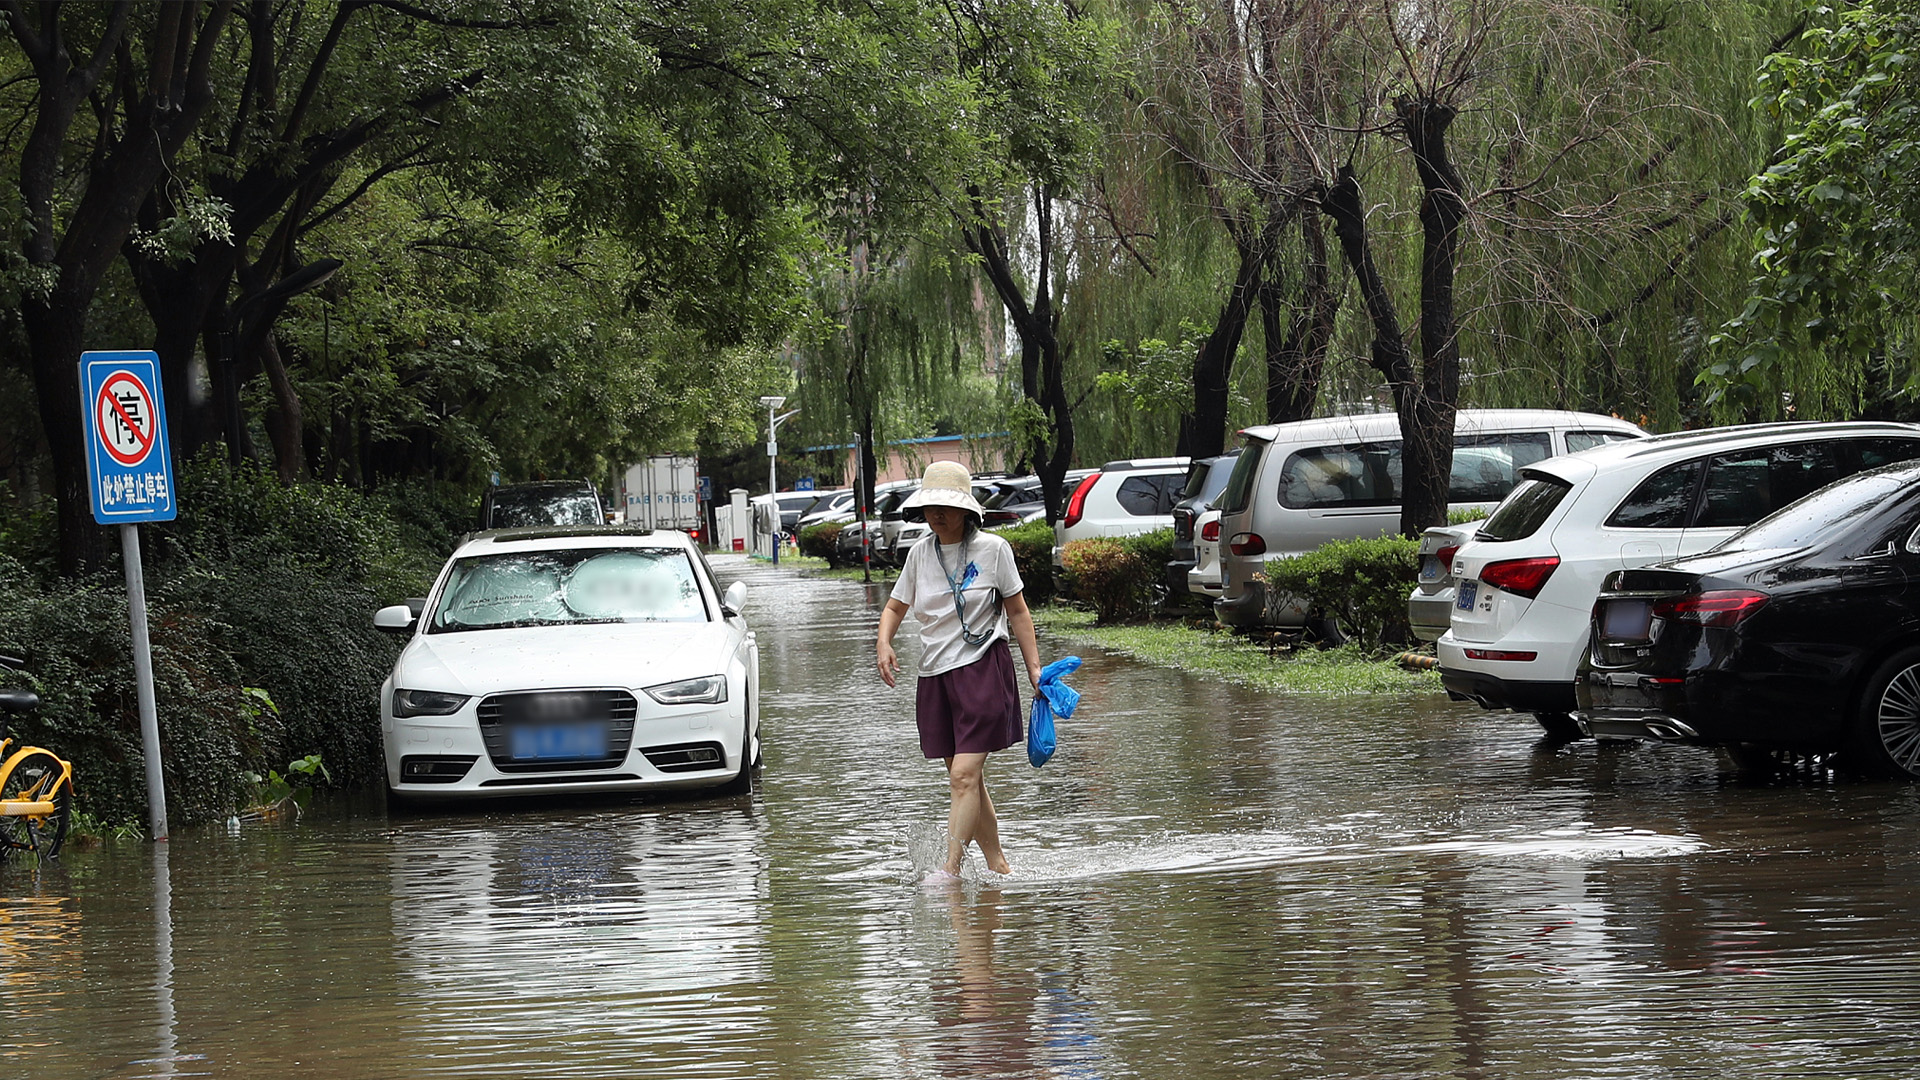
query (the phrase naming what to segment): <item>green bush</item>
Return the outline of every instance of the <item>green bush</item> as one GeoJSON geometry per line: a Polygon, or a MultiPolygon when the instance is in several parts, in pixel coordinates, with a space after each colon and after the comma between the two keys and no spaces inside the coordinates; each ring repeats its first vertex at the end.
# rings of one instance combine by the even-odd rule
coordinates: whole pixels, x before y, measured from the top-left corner
{"type": "Polygon", "coordinates": [[[1151,584],[1157,585],[1164,577],[1165,566],[1173,559],[1174,533],[1171,527],[1147,533],[1124,537],[1120,540],[1124,547],[1147,565],[1151,584]]]}
{"type": "Polygon", "coordinates": [[[839,561],[837,543],[844,526],[842,522],[824,522],[801,529],[798,535],[799,554],[825,559],[831,566],[837,566],[839,561]]]}
{"type": "MultiPolygon", "coordinates": [[[[144,529],[153,653],[171,819],[183,823],[226,816],[247,796],[247,773],[264,774],[298,756],[321,754],[338,782],[378,783],[382,767],[377,693],[400,643],[371,628],[371,614],[381,605],[424,593],[471,513],[470,500],[453,488],[396,488],[371,496],[322,482],[287,487],[257,467],[230,468],[218,458],[204,458],[184,468],[177,484],[181,514],[177,521],[144,529]]],[[[43,694],[43,709],[19,724],[21,736],[75,761],[77,806],[109,827],[144,817],[144,780],[123,581],[117,568],[76,581],[53,578],[46,567],[0,558],[0,651],[25,651],[29,662],[25,676],[0,675],[7,685],[25,684],[43,694]]]]}
{"type": "Polygon", "coordinates": [[[1056,586],[1052,556],[1055,535],[1052,525],[1042,519],[991,531],[1007,540],[1013,551],[1017,568],[1025,587],[1025,593],[1030,604],[1043,601],[1055,595],[1056,586]]]}
{"type": "Polygon", "coordinates": [[[1264,576],[1270,604],[1274,597],[1288,595],[1303,599],[1313,612],[1338,618],[1343,628],[1369,650],[1409,640],[1407,602],[1417,579],[1418,540],[1397,536],[1369,539],[1335,541],[1298,556],[1268,561],[1264,576]]]}
{"type": "MultiPolygon", "coordinates": [[[[30,688],[42,696],[41,708],[14,721],[13,734],[23,742],[46,747],[75,764],[76,809],[111,825],[145,818],[144,761],[135,693],[126,594],[121,576],[112,573],[43,584],[24,563],[0,554],[0,651],[25,654],[25,673],[0,671],[0,684],[30,688]]],[[[242,688],[243,677],[227,651],[216,641],[213,621],[183,608],[165,584],[149,589],[149,624],[170,817],[184,823],[231,813],[244,789],[247,766],[283,737],[273,717],[257,717],[242,688]]]]}

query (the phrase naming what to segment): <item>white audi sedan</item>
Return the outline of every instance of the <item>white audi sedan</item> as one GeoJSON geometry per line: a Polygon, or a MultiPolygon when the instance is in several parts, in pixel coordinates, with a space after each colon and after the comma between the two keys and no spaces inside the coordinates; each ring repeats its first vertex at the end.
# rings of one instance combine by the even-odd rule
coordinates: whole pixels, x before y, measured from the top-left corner
{"type": "Polygon", "coordinates": [[[375,613],[375,626],[410,637],[380,695],[388,790],[404,799],[467,798],[709,787],[744,792],[759,761],[758,649],[741,611],[746,587],[737,581],[722,595],[700,550],[682,532],[558,527],[485,532],[466,539],[443,568],[423,606],[393,606],[375,613]]]}

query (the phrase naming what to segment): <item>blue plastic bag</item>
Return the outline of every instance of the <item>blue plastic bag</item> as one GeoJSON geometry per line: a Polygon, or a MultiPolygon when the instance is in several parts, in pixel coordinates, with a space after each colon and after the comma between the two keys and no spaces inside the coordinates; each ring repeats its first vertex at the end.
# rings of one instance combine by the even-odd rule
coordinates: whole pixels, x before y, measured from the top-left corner
{"type": "Polygon", "coordinates": [[[1043,766],[1054,754],[1056,747],[1055,716],[1070,718],[1080,699],[1080,693],[1065,683],[1064,677],[1079,668],[1083,661],[1078,656],[1067,656],[1048,665],[1041,672],[1029,719],[1027,748],[1030,764],[1036,768],[1043,766]]]}

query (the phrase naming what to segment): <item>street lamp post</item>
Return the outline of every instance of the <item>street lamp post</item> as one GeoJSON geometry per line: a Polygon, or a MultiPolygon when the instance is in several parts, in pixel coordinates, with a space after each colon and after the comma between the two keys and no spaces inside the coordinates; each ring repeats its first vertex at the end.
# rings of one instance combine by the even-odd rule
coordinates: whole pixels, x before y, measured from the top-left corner
{"type": "Polygon", "coordinates": [[[760,396],[758,402],[768,408],[768,433],[767,450],[769,466],[769,506],[773,539],[772,552],[773,563],[777,565],[780,546],[781,516],[776,496],[777,488],[777,430],[779,425],[797,413],[797,409],[776,416],[777,410],[788,400],[783,396],[760,396]]]}

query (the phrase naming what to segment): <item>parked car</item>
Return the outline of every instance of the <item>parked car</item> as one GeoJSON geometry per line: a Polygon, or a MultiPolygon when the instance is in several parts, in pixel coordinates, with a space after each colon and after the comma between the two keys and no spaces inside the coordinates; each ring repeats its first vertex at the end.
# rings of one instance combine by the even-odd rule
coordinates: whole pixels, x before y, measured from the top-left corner
{"type": "Polygon", "coordinates": [[[875,486],[874,505],[864,525],[855,516],[843,527],[836,543],[836,551],[842,565],[857,566],[863,563],[862,548],[867,548],[875,565],[881,563],[881,542],[883,535],[880,513],[882,508],[903,498],[905,494],[895,494],[916,486],[918,482],[909,480],[884,483],[875,486]]]}
{"type": "Polygon", "coordinates": [[[604,525],[608,516],[595,485],[585,480],[561,481],[543,481],[490,487],[482,497],[479,520],[481,530],[512,528],[578,525],[604,525]]]}
{"type": "Polygon", "coordinates": [[[803,529],[826,522],[852,520],[854,516],[854,491],[850,488],[823,492],[819,498],[799,519],[798,528],[803,529]]]}
{"type": "Polygon", "coordinates": [[[1194,552],[1194,563],[1186,576],[1185,587],[1190,594],[1206,600],[1217,600],[1222,592],[1220,559],[1221,511],[1209,507],[1197,519],[1192,547],[1194,552]]]}
{"type": "MultiPolygon", "coordinates": [[[[986,524],[991,529],[1043,519],[1045,514],[1044,492],[1040,478],[1036,476],[1023,476],[993,481],[995,492],[981,503],[987,511],[986,524]]],[[[1070,496],[1080,482],[1095,471],[1091,469],[1073,469],[1064,474],[1063,480],[1066,493],[1070,496]]]]}
{"type": "Polygon", "coordinates": [[[1455,602],[1457,581],[1452,572],[1454,558],[1460,547],[1478,533],[1482,522],[1477,520],[1457,525],[1438,526],[1425,529],[1420,539],[1416,584],[1409,597],[1408,609],[1410,629],[1416,638],[1423,641],[1435,641],[1449,629],[1451,614],[1455,602]]]}
{"type": "Polygon", "coordinates": [[[1067,543],[1081,539],[1138,535],[1173,526],[1173,508],[1183,495],[1190,458],[1168,457],[1110,461],[1084,478],[1072,492],[1062,517],[1054,523],[1055,541],[1052,556],[1055,567],[1061,566],[1061,553],[1067,543]]]}
{"type": "MultiPolygon", "coordinates": [[[[1167,583],[1172,596],[1187,595],[1190,572],[1196,567],[1194,542],[1197,520],[1224,488],[1239,453],[1237,448],[1227,454],[1195,460],[1190,464],[1181,496],[1172,509],[1172,525],[1174,532],[1173,554],[1166,568],[1167,583]]],[[[1211,595],[1218,596],[1217,589],[1211,595]]]]}
{"type": "Polygon", "coordinates": [[[1920,425],[1863,422],[1767,424],[1667,435],[1604,447],[1535,464],[1523,471],[1523,481],[1454,557],[1453,573],[1460,580],[1449,629],[1435,644],[1448,692],[1490,708],[1530,712],[1556,738],[1576,738],[1574,681],[1581,656],[1586,652],[1591,608],[1608,573],[1705,551],[1778,508],[1834,480],[1887,463],[1920,457],[1920,425]]]}
{"type": "Polygon", "coordinates": [[[388,789],[404,799],[436,799],[704,787],[746,790],[760,753],[758,647],[741,613],[746,587],[737,581],[722,593],[697,546],[680,531],[549,527],[478,534],[463,541],[442,570],[419,615],[406,604],[385,608],[373,616],[376,627],[409,636],[380,695],[388,789]]]}
{"type": "Polygon", "coordinates": [[[1920,463],[1908,462],[1852,475],[1772,514],[1705,553],[1647,568],[1615,570],[1607,576],[1591,614],[1591,641],[1577,681],[1578,721],[1594,735],[1773,750],[1844,751],[1859,768],[1909,779],[1920,779],[1920,609],[1912,601],[1920,579],[1920,463]]]}
{"type": "MultiPolygon", "coordinates": [[[[1227,548],[1222,557],[1223,594],[1215,604],[1215,615],[1228,626],[1305,626],[1311,613],[1292,597],[1269,600],[1259,579],[1267,559],[1305,552],[1333,540],[1372,537],[1395,532],[1399,527],[1401,438],[1396,415],[1383,413],[1326,418],[1244,429],[1245,442],[1225,490],[1216,500],[1227,548]]],[[[1541,410],[1461,409],[1456,415],[1452,508],[1490,508],[1507,495],[1525,465],[1608,441],[1640,438],[1645,432],[1618,418],[1575,412],[1541,410]]],[[[1337,638],[1337,629],[1322,624],[1322,633],[1337,638]]]]}
{"type": "Polygon", "coordinates": [[[791,534],[797,533],[801,516],[811,510],[821,497],[821,493],[813,491],[776,492],[775,501],[779,509],[781,531],[791,534]]]}

